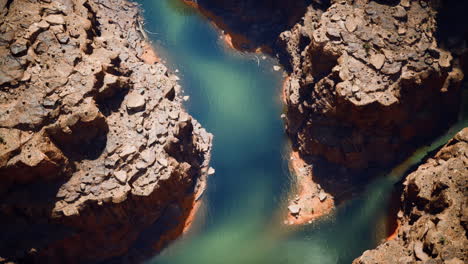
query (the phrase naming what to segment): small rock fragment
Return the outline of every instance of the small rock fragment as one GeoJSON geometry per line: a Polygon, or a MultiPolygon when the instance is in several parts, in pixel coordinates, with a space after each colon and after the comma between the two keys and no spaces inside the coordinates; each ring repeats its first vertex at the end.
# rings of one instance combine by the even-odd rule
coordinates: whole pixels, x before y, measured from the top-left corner
{"type": "Polygon", "coordinates": [[[168,162],[166,158],[160,158],[159,157],[158,162],[161,166],[166,167],[168,166],[168,162]]]}
{"type": "Polygon", "coordinates": [[[134,93],[130,93],[127,97],[127,101],[126,105],[128,110],[131,111],[136,112],[143,111],[145,108],[146,101],[144,96],[138,93],[132,92],[134,93]]]}
{"type": "Polygon", "coordinates": [[[48,15],[50,16],[45,17],[45,21],[49,23],[50,24],[57,25],[61,25],[65,24],[65,21],[63,16],[62,15],[54,14],[52,15],[48,15]]]}
{"type": "Polygon", "coordinates": [[[155,152],[149,149],[145,149],[141,154],[141,158],[150,166],[151,165],[155,162],[156,158],[156,156],[155,152]]]}
{"type": "Polygon", "coordinates": [[[137,170],[143,170],[147,168],[148,167],[146,163],[141,161],[140,161],[136,163],[136,166],[137,170]]]}
{"type": "Polygon", "coordinates": [[[370,63],[378,70],[380,70],[382,67],[385,61],[385,56],[382,54],[372,54],[370,58],[370,63]]]}
{"type": "Polygon", "coordinates": [[[446,68],[450,67],[451,63],[453,57],[452,56],[449,52],[442,52],[440,53],[439,64],[440,66],[446,68]]]}
{"type": "Polygon", "coordinates": [[[357,19],[354,18],[349,16],[346,20],[345,25],[346,29],[350,32],[354,32],[357,28],[357,23],[358,25],[357,19]]]}
{"type": "Polygon", "coordinates": [[[409,8],[411,5],[410,0],[401,0],[400,3],[400,5],[406,8],[409,8]]]}
{"type": "Polygon", "coordinates": [[[41,20],[38,24],[37,22],[37,27],[39,27],[41,29],[46,29],[50,27],[48,26],[50,26],[48,22],[44,20],[41,20]]]}
{"type": "Polygon", "coordinates": [[[404,35],[405,34],[407,30],[403,27],[399,27],[397,33],[400,35],[404,35]]]}
{"type": "Polygon", "coordinates": [[[416,241],[414,245],[414,252],[416,257],[420,260],[425,261],[429,259],[429,257],[423,250],[423,243],[420,241],[416,241]]]}
{"type": "Polygon", "coordinates": [[[301,209],[302,208],[298,205],[294,204],[293,205],[289,205],[288,208],[289,212],[293,215],[295,215],[299,214],[299,213],[301,209]]]}
{"type": "Polygon", "coordinates": [[[132,145],[128,145],[124,146],[119,154],[119,155],[121,158],[125,158],[134,153],[137,151],[136,147],[132,145]]]}
{"type": "Polygon", "coordinates": [[[73,193],[68,193],[68,194],[65,198],[64,200],[68,203],[71,203],[75,201],[79,198],[80,194],[76,192],[71,192],[73,193]]]}
{"type": "Polygon", "coordinates": [[[127,173],[125,171],[121,170],[119,171],[114,172],[114,175],[117,180],[122,184],[125,184],[127,179],[127,173]]]}
{"type": "Polygon", "coordinates": [[[394,8],[393,15],[395,18],[402,19],[406,18],[407,14],[406,10],[402,6],[398,6],[394,8]]]}
{"type": "Polygon", "coordinates": [[[336,38],[340,38],[340,31],[337,29],[332,27],[328,27],[327,30],[327,34],[332,37],[336,38]]]}
{"type": "Polygon", "coordinates": [[[382,67],[381,71],[386,74],[391,75],[398,73],[401,69],[401,62],[387,63],[389,62],[385,63],[383,69],[382,67]]]}
{"type": "Polygon", "coordinates": [[[212,175],[215,174],[215,169],[211,167],[208,169],[208,175],[212,175]]]}
{"type": "Polygon", "coordinates": [[[118,187],[118,185],[113,181],[107,181],[103,183],[102,186],[105,190],[112,190],[118,187]]]}
{"type": "Polygon", "coordinates": [[[17,41],[11,45],[10,49],[13,55],[19,55],[26,52],[28,48],[26,44],[19,41],[17,41]]]}
{"type": "Polygon", "coordinates": [[[322,202],[327,199],[327,194],[325,192],[321,191],[319,194],[319,200],[322,202]]]}

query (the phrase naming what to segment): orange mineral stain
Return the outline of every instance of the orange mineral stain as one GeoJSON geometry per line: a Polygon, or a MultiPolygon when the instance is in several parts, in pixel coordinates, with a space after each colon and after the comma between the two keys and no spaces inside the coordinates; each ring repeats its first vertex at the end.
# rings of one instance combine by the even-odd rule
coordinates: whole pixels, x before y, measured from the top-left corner
{"type": "Polygon", "coordinates": [[[302,225],[310,223],[319,218],[332,212],[334,208],[334,200],[331,195],[327,194],[327,198],[321,201],[317,194],[319,193],[318,185],[313,180],[313,176],[311,172],[307,173],[304,172],[308,165],[300,156],[298,152],[293,151],[290,158],[289,167],[292,174],[295,179],[294,183],[295,185],[295,192],[293,191],[290,196],[293,201],[292,205],[301,208],[296,212],[292,212],[289,208],[284,223],[288,225],[302,225]]]}

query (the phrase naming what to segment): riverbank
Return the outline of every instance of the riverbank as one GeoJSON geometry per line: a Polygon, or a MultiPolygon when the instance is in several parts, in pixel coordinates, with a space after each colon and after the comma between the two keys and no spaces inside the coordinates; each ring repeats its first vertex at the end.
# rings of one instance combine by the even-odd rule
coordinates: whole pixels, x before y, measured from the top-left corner
{"type": "Polygon", "coordinates": [[[300,158],[298,152],[293,151],[291,153],[289,165],[290,171],[293,178],[292,183],[293,186],[292,191],[289,195],[291,198],[288,207],[287,219],[283,222],[288,225],[300,225],[309,224],[313,221],[332,212],[335,207],[333,197],[322,189],[319,184],[315,183],[313,175],[311,174],[312,170],[307,168],[314,165],[310,165],[300,158]]]}

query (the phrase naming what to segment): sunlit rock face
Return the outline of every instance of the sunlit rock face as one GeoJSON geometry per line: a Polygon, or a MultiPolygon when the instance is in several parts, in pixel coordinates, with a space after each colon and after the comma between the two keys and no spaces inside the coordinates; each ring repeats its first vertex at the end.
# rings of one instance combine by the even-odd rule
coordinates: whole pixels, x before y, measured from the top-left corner
{"type": "Polygon", "coordinates": [[[176,232],[166,237],[169,226],[162,225],[160,219],[171,219],[173,225],[184,221],[207,175],[212,136],[203,129],[199,123],[183,110],[176,76],[169,74],[165,66],[159,62],[145,40],[136,4],[125,1],[26,1],[0,1],[0,125],[0,262],[85,263],[98,261],[125,254],[148,228],[159,229],[151,245],[146,245],[152,255],[165,244],[164,239],[177,237],[176,232]]]}
{"type": "Polygon", "coordinates": [[[289,54],[287,62],[292,71],[285,85],[285,98],[287,106],[287,131],[301,155],[322,157],[330,162],[361,170],[371,167],[388,166],[408,155],[415,147],[439,134],[456,120],[460,101],[460,86],[463,76],[461,61],[462,53],[446,47],[438,37],[437,29],[440,22],[437,18],[438,6],[424,1],[335,1],[325,10],[311,5],[303,21],[280,35],[289,54]]]}

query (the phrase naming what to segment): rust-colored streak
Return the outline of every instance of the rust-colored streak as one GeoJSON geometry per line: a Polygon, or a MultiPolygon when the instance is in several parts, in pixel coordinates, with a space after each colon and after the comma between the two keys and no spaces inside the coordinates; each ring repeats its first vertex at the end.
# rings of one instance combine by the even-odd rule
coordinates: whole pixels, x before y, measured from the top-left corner
{"type": "Polygon", "coordinates": [[[334,199],[329,194],[327,200],[321,201],[317,195],[317,185],[313,180],[313,176],[306,174],[300,170],[307,166],[304,160],[302,160],[297,152],[294,150],[291,154],[291,158],[289,164],[290,170],[295,179],[294,183],[296,192],[291,193],[290,197],[295,197],[296,203],[302,209],[299,213],[294,215],[290,212],[286,212],[286,218],[284,223],[288,225],[302,225],[307,224],[321,217],[330,213],[334,208],[334,199]]]}

